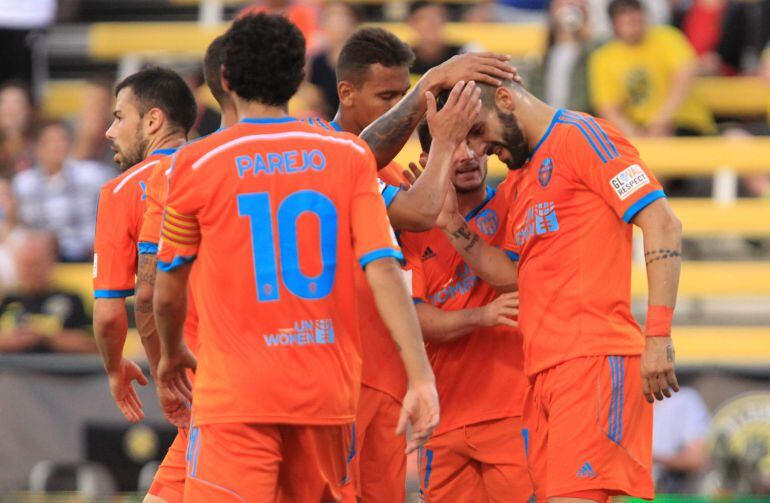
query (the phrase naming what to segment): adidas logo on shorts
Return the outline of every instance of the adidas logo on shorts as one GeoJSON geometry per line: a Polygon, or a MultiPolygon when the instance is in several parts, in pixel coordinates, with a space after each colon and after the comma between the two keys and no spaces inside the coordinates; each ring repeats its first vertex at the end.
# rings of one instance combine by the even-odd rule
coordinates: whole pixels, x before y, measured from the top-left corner
{"type": "Polygon", "coordinates": [[[578,469],[577,476],[579,478],[588,478],[595,477],[596,474],[591,466],[589,462],[585,462],[579,470],[578,469]]]}

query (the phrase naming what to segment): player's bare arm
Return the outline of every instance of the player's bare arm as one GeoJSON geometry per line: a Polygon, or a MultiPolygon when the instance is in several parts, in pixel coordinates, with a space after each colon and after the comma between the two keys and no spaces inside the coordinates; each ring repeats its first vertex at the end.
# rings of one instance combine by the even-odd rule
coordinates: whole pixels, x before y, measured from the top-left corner
{"type": "Polygon", "coordinates": [[[399,192],[388,208],[388,213],[392,225],[397,229],[417,232],[430,230],[434,226],[441,209],[450,181],[453,155],[456,149],[465,143],[468,132],[478,116],[481,107],[480,90],[474,83],[460,81],[453,88],[444,107],[438,112],[435,96],[430,92],[426,92],[427,117],[433,140],[424,171],[409,190],[399,192]]]}
{"type": "Polygon", "coordinates": [[[434,376],[426,354],[418,319],[401,270],[396,261],[390,258],[383,258],[367,264],[365,274],[374,296],[378,310],[397,346],[408,377],[408,389],[403,401],[403,406],[396,433],[401,435],[406,431],[407,421],[412,423],[412,438],[407,441],[407,453],[411,452],[426,442],[439,422],[439,405],[434,376]]]}
{"type": "Polygon", "coordinates": [[[632,222],[642,229],[644,240],[644,249],[648,281],[648,306],[647,323],[645,328],[646,344],[641,363],[644,395],[649,402],[671,396],[671,390],[678,392],[679,388],[675,373],[675,353],[670,331],[677,294],[681,264],[681,223],[674,214],[666,199],[658,199],[637,214],[632,222]]]}
{"type": "Polygon", "coordinates": [[[427,106],[424,96],[426,92],[431,92],[434,96],[443,90],[450,89],[459,81],[471,81],[487,83],[496,86],[500,85],[502,80],[519,78],[515,69],[508,64],[509,56],[486,52],[483,53],[468,53],[456,56],[427,72],[407,95],[393,108],[365,129],[360,135],[369,145],[377,160],[378,168],[384,168],[399,153],[426,112],[427,106]]]}
{"type": "Polygon", "coordinates": [[[93,325],[95,339],[101,355],[108,378],[111,393],[118,408],[127,420],[131,422],[138,422],[144,418],[141,401],[131,382],[135,381],[141,385],[146,385],[148,381],[137,364],[123,357],[123,353],[128,325],[124,298],[99,298],[95,300],[93,325]]]}
{"type": "Polygon", "coordinates": [[[420,303],[415,306],[425,341],[441,343],[448,342],[472,333],[480,328],[492,327],[501,325],[513,328],[518,328],[518,311],[519,301],[517,291],[503,294],[485,306],[479,307],[448,311],[426,303],[420,303]]]}
{"type": "Polygon", "coordinates": [[[188,414],[189,403],[192,399],[192,387],[187,372],[188,367],[194,371],[196,366],[196,359],[184,343],[183,329],[187,308],[187,287],[191,264],[185,264],[171,271],[158,271],[156,281],[153,304],[160,345],[160,360],[158,366],[158,387],[163,394],[172,397],[162,403],[164,413],[171,424],[183,423],[188,414]]]}
{"type": "Polygon", "coordinates": [[[135,313],[137,328],[150,365],[151,374],[157,381],[157,368],[160,357],[160,345],[153,315],[153,301],[154,289],[157,266],[157,255],[141,253],[138,258],[137,276],[135,302],[135,313]]]}
{"type": "Polygon", "coordinates": [[[449,188],[443,207],[436,224],[444,233],[450,242],[476,274],[484,281],[500,292],[511,292],[517,290],[517,283],[518,273],[517,264],[501,249],[488,244],[474,231],[459,212],[454,188],[449,188]]]}

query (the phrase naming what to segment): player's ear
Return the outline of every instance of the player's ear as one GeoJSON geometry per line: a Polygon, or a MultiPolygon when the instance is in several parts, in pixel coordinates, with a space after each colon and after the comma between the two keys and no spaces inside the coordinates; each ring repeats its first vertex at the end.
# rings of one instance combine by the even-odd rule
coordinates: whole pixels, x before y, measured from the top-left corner
{"type": "Polygon", "coordinates": [[[229,84],[226,78],[225,79],[225,75],[224,71],[225,71],[224,65],[221,65],[220,72],[220,84],[222,88],[226,93],[230,93],[231,91],[229,84]]]}
{"type": "Polygon", "coordinates": [[[502,110],[510,112],[514,111],[515,107],[515,102],[512,90],[506,87],[498,87],[495,91],[495,102],[498,108],[502,110]]]}
{"type": "Polygon", "coordinates": [[[156,134],[163,126],[165,122],[165,116],[162,110],[156,107],[154,107],[147,111],[144,116],[145,129],[147,134],[150,135],[156,134]]]}
{"type": "Polygon", "coordinates": [[[343,80],[337,83],[338,94],[341,104],[347,107],[351,107],[353,103],[353,98],[354,90],[352,85],[348,81],[343,80]]]}

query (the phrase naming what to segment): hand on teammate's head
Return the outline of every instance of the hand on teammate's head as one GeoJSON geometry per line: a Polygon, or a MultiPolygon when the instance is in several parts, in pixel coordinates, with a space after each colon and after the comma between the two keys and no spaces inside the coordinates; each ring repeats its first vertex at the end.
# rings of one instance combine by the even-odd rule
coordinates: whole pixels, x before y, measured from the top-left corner
{"type": "Polygon", "coordinates": [[[506,80],[513,80],[521,84],[522,80],[517,71],[510,63],[510,56],[491,52],[471,52],[454,56],[440,65],[430,70],[431,78],[435,78],[440,89],[450,89],[459,81],[473,81],[494,86],[499,86],[506,80]]]}
{"type": "Polygon", "coordinates": [[[478,118],[482,105],[480,95],[482,90],[472,81],[468,82],[460,81],[455,84],[442,108],[438,110],[435,96],[430,92],[426,92],[427,108],[427,120],[432,138],[440,143],[447,142],[453,145],[458,145],[465,140],[471,128],[478,118]]]}

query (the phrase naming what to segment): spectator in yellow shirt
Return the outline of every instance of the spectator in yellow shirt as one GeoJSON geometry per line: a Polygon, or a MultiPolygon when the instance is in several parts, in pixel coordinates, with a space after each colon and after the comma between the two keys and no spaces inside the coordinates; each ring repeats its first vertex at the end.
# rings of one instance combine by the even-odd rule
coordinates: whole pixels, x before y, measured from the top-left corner
{"type": "Polygon", "coordinates": [[[716,133],[713,115],[690,92],[697,70],[697,60],[693,49],[683,35],[674,28],[666,26],[647,26],[646,15],[639,0],[612,0],[608,9],[616,37],[592,54],[589,63],[589,86],[592,105],[599,115],[615,123],[625,134],[633,136],[698,135],[716,133]]]}

